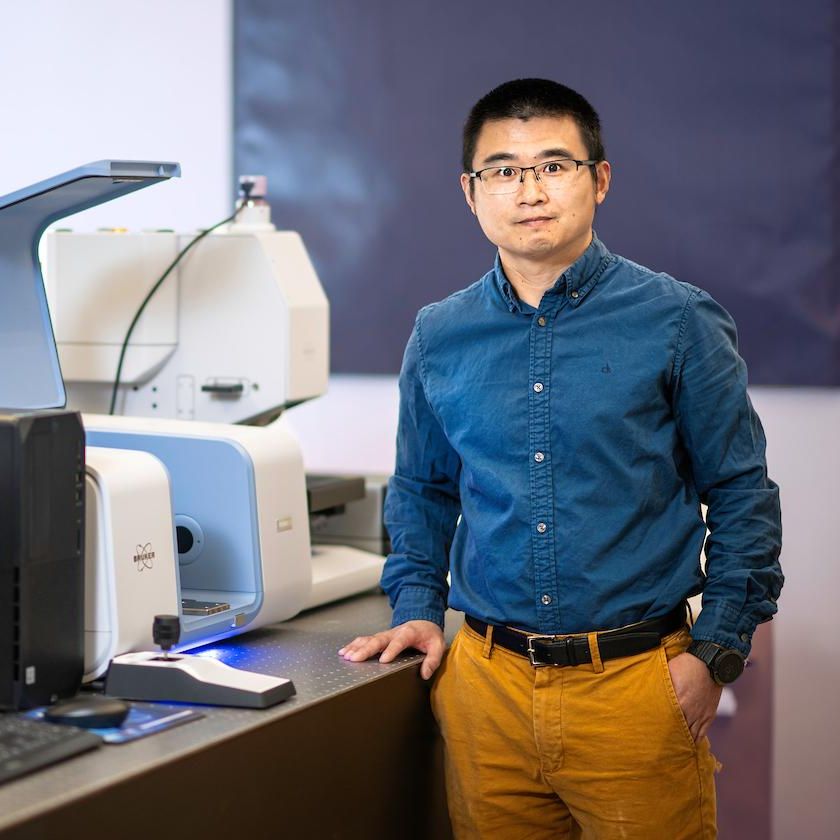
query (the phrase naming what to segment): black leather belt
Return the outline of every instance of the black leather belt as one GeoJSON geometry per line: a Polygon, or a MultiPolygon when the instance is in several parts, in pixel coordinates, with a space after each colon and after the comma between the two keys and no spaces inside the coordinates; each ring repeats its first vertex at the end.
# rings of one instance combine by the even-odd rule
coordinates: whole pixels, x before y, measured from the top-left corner
{"type": "MultiPolygon", "coordinates": [[[[479,634],[486,637],[488,627],[493,626],[492,643],[527,658],[535,666],[551,665],[561,667],[592,663],[587,635],[558,636],[534,634],[496,625],[490,625],[467,614],[464,621],[479,634]]],[[[597,641],[602,661],[634,655],[659,646],[663,637],[677,631],[686,624],[686,612],[684,603],[665,616],[644,621],[614,630],[597,632],[597,641]]]]}

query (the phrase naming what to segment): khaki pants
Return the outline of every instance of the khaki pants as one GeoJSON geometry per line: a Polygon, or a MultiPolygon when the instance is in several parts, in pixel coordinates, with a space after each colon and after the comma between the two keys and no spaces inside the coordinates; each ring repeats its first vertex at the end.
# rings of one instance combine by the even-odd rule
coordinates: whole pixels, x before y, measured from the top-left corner
{"type": "Polygon", "coordinates": [[[676,698],[666,661],[684,651],[691,641],[687,628],[667,636],[658,649],[601,663],[592,633],[588,635],[594,663],[573,667],[532,667],[527,659],[492,644],[492,629],[485,640],[465,624],[457,635],[438,672],[432,691],[432,706],[445,740],[447,797],[454,834],[458,840],[480,840],[583,838],[587,840],[709,840],[716,837],[715,793],[713,775],[717,764],[706,737],[695,745],[676,698]]]}

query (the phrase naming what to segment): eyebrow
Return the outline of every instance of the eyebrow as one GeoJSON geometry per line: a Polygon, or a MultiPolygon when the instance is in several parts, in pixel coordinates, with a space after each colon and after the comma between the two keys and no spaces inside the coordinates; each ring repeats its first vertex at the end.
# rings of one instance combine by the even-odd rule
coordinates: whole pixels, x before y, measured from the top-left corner
{"type": "MultiPolygon", "coordinates": [[[[543,150],[534,157],[544,160],[558,158],[574,158],[573,154],[567,148],[557,147],[543,150]]],[[[499,162],[511,161],[516,160],[516,156],[508,152],[497,152],[485,158],[482,162],[484,166],[499,162]]]]}

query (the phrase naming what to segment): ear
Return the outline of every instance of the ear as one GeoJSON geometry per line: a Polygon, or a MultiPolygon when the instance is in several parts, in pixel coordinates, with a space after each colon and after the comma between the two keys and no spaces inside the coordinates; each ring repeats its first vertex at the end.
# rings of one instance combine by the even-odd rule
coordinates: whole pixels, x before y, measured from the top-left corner
{"type": "Polygon", "coordinates": [[[600,205],[605,199],[609,189],[611,178],[611,167],[608,161],[600,161],[596,166],[596,172],[595,197],[596,205],[600,205]]]}
{"type": "Polygon", "coordinates": [[[466,173],[462,173],[460,177],[460,182],[464,195],[466,201],[471,211],[474,215],[476,214],[474,194],[473,193],[473,188],[474,180],[466,173]]]}

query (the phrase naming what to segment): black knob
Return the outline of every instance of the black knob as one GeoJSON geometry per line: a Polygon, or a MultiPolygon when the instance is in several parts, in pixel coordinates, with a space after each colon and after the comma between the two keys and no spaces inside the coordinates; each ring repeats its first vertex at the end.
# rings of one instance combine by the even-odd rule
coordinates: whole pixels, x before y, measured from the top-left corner
{"type": "Polygon", "coordinates": [[[178,616],[172,615],[155,615],[153,625],[153,640],[163,651],[168,651],[180,640],[180,621],[178,616]]]}

